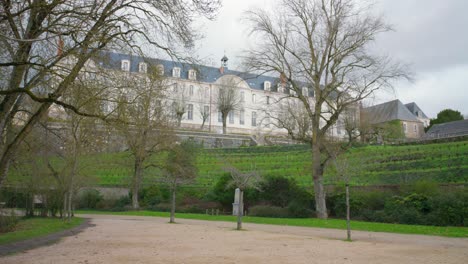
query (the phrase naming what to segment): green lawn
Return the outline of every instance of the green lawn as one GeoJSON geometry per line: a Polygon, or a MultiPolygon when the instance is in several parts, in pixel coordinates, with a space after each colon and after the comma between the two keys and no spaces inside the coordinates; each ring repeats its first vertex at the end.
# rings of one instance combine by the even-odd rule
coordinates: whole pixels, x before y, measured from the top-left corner
{"type": "Polygon", "coordinates": [[[14,231],[5,233],[0,233],[0,245],[38,237],[47,235],[58,232],[75,227],[83,223],[84,219],[75,217],[73,217],[70,223],[65,222],[61,219],[57,218],[29,218],[20,220],[16,227],[14,231]]]}
{"type": "MultiPolygon", "coordinates": [[[[433,226],[413,225],[393,224],[357,221],[351,221],[351,226],[352,230],[356,230],[378,232],[384,232],[406,234],[411,234],[430,235],[450,237],[468,237],[468,227],[443,227],[433,226]]],[[[346,224],[345,220],[335,219],[331,219],[325,220],[313,218],[279,218],[251,217],[243,217],[243,222],[248,223],[297,226],[327,228],[346,229],[346,224]]],[[[147,216],[162,217],[169,217],[169,213],[164,212],[144,211],[114,212],[92,211],[79,211],[76,213],[85,214],[100,214],[123,215],[147,216]]],[[[217,221],[222,221],[235,222],[237,217],[231,216],[213,216],[202,214],[195,214],[177,213],[175,218],[217,221]]]]}

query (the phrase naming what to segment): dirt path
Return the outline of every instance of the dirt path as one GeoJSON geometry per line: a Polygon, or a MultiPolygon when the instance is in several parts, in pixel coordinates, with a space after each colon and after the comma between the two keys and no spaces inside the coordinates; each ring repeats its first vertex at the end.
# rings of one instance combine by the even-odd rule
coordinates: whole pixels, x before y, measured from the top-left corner
{"type": "Polygon", "coordinates": [[[208,263],[365,263],[468,263],[468,239],[366,232],[353,232],[356,242],[345,242],[340,240],[346,233],[340,230],[249,224],[245,224],[246,231],[233,231],[234,223],[201,221],[180,219],[178,224],[167,224],[168,219],[150,217],[95,215],[85,215],[92,218],[91,223],[95,225],[74,236],[65,238],[59,243],[10,256],[0,258],[0,263],[208,263]]]}

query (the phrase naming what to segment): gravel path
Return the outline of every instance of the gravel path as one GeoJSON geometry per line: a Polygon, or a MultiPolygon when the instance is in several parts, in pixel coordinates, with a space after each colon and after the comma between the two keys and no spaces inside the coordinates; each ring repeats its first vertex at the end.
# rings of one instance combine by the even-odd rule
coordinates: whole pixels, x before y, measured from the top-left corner
{"type": "Polygon", "coordinates": [[[0,263],[145,263],[278,263],[460,263],[468,263],[468,239],[413,235],[402,235],[353,231],[354,242],[346,242],[341,240],[345,235],[345,231],[341,230],[268,225],[244,224],[247,231],[234,231],[235,223],[203,221],[182,219],[178,220],[178,224],[168,224],[165,218],[129,216],[92,215],[81,215],[91,219],[91,223],[95,225],[84,230],[79,234],[62,239],[59,243],[0,258],[0,263]]]}

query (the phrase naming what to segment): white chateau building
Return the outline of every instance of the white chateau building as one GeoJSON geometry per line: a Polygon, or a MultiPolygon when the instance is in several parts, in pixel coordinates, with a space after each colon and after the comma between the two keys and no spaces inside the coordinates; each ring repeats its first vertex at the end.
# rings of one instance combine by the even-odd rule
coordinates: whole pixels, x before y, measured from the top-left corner
{"type": "MultiPolygon", "coordinates": [[[[220,87],[227,86],[234,86],[237,92],[241,102],[237,109],[229,113],[227,120],[227,134],[241,134],[255,136],[287,136],[287,130],[277,128],[273,116],[278,115],[280,110],[279,104],[296,100],[292,91],[278,78],[230,70],[228,66],[228,59],[225,55],[221,60],[220,68],[143,57],[110,52],[103,53],[102,62],[95,63],[103,67],[113,71],[117,74],[121,72],[128,72],[132,74],[145,74],[150,64],[163,74],[167,80],[169,94],[167,98],[175,103],[182,100],[185,105],[185,112],[181,121],[180,129],[194,130],[202,130],[222,134],[222,120],[220,111],[218,111],[217,96],[220,87]],[[202,112],[208,112],[209,116],[202,129],[201,128],[203,121],[202,112]]],[[[330,134],[339,138],[345,138],[345,131],[341,126],[336,126],[331,129],[330,134]]],[[[314,98],[313,90],[305,86],[302,89],[303,94],[308,96],[313,103],[314,98]]]]}

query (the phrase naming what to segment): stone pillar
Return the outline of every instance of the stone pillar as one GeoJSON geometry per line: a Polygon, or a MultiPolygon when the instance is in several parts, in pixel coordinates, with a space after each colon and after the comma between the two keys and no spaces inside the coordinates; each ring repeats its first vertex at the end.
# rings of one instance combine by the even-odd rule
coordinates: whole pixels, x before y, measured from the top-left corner
{"type": "MultiPolygon", "coordinates": [[[[233,206],[233,215],[236,216],[238,215],[238,208],[240,197],[240,189],[238,188],[235,189],[235,194],[233,206]]],[[[241,204],[241,216],[243,213],[243,204],[241,204]]]]}

